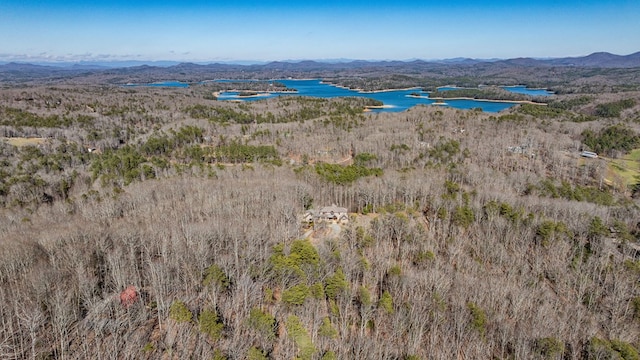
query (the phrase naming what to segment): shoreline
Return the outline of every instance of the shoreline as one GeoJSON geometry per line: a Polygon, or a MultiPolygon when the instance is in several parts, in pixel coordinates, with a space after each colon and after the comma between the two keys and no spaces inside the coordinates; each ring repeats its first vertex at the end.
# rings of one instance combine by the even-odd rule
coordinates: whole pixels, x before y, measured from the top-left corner
{"type": "Polygon", "coordinates": [[[320,81],[321,84],[329,85],[334,87],[347,90],[356,92],[362,94],[366,94],[381,93],[399,91],[406,91],[420,89],[422,92],[422,87],[418,86],[406,88],[398,88],[379,90],[375,90],[367,91],[363,89],[359,88],[355,88],[355,89],[347,87],[348,86],[339,85],[321,80],[320,81]]]}
{"type": "Polygon", "coordinates": [[[530,88],[526,85],[522,84],[523,85],[508,85],[500,86],[498,87],[505,88],[517,88],[522,87],[528,90],[543,90],[550,94],[551,95],[555,93],[550,91],[549,92],[548,88],[530,88]]]}
{"type": "Polygon", "coordinates": [[[247,98],[266,97],[271,95],[271,94],[267,92],[261,93],[262,92],[250,95],[241,95],[239,94],[235,96],[237,99],[247,98]]]}
{"type": "Polygon", "coordinates": [[[252,92],[256,92],[256,94],[242,96],[238,95],[247,90],[237,90],[233,89],[235,90],[231,90],[217,91],[212,93],[217,99],[224,93],[229,93],[234,92],[239,94],[233,95],[226,95],[231,99],[255,98],[258,97],[267,97],[277,93],[282,94],[298,94],[298,90],[286,91],[288,90],[265,91],[249,91],[252,92]]]}
{"type": "Polygon", "coordinates": [[[509,103],[516,104],[528,104],[546,106],[549,104],[535,102],[528,100],[508,100],[486,99],[480,99],[469,97],[451,97],[453,98],[436,97],[432,98],[423,96],[407,95],[408,97],[419,98],[430,100],[436,100],[434,101],[440,100],[444,101],[449,100],[469,100],[483,102],[509,103]]]}
{"type": "Polygon", "coordinates": [[[395,108],[395,106],[393,105],[368,105],[370,106],[365,106],[363,111],[366,112],[371,112],[372,110],[381,109],[388,109],[395,108]]]}
{"type": "Polygon", "coordinates": [[[422,91],[422,88],[418,86],[416,87],[405,88],[393,89],[377,90],[369,91],[361,90],[363,89],[358,90],[358,92],[363,94],[380,93],[390,92],[399,91],[404,91],[415,90],[420,89],[418,90],[422,91]]]}

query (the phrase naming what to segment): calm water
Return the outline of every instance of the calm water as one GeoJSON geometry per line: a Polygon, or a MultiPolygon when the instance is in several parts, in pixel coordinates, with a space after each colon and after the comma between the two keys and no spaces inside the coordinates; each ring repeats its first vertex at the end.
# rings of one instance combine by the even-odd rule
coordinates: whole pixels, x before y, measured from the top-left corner
{"type": "Polygon", "coordinates": [[[545,89],[530,89],[525,86],[505,86],[501,88],[514,93],[516,93],[523,94],[533,96],[549,96],[555,94],[545,89]]]}
{"type": "MultiPolygon", "coordinates": [[[[288,80],[275,80],[290,89],[296,89],[298,92],[270,93],[254,97],[240,97],[238,92],[223,92],[218,96],[218,100],[230,100],[253,101],[281,96],[305,96],[321,98],[348,97],[365,97],[381,101],[387,108],[372,110],[376,112],[401,112],[419,104],[430,105],[436,102],[429,98],[429,93],[423,91],[419,88],[373,92],[363,92],[347,89],[324,83],[319,79],[305,80],[288,80]],[[419,96],[409,96],[415,94],[419,96]]],[[[494,102],[478,100],[459,100],[447,99],[444,103],[436,106],[447,106],[459,109],[467,109],[480,108],[486,112],[498,112],[511,107],[516,103],[502,102],[494,102]]],[[[508,91],[534,96],[546,96],[554,94],[544,89],[529,89],[524,86],[506,86],[502,88],[508,91]]],[[[176,87],[185,88],[190,84],[176,81],[165,81],[147,84],[127,84],[126,86],[176,87]]],[[[244,82],[252,82],[257,80],[242,80],[225,79],[214,81],[227,83],[244,82]]],[[[441,91],[461,89],[451,86],[437,88],[441,91]]]]}
{"type": "MultiPolygon", "coordinates": [[[[312,80],[276,80],[277,82],[282,83],[291,89],[296,89],[297,93],[271,93],[265,96],[251,97],[239,97],[237,92],[223,92],[218,97],[219,100],[235,100],[252,101],[280,96],[305,96],[322,98],[345,97],[363,97],[375,99],[380,101],[390,108],[378,109],[374,109],[373,112],[400,112],[417,105],[422,104],[427,105],[435,103],[433,99],[428,99],[428,93],[423,91],[419,88],[400,90],[373,92],[361,92],[343,88],[321,82],[321,80],[316,79],[312,80]],[[419,94],[419,97],[409,96],[412,94],[419,94]]],[[[508,103],[471,100],[447,100],[443,106],[447,106],[459,109],[465,109],[480,108],[484,111],[489,112],[498,112],[516,104],[514,103],[508,103]]],[[[223,80],[226,82],[232,82],[228,80],[223,80]]]]}
{"type": "MultiPolygon", "coordinates": [[[[522,94],[532,96],[549,96],[554,94],[554,93],[545,89],[530,89],[523,85],[519,85],[517,86],[501,86],[501,88],[507,91],[514,93],[522,94]]],[[[452,86],[443,86],[436,88],[440,91],[467,89],[467,88],[452,86]]]]}

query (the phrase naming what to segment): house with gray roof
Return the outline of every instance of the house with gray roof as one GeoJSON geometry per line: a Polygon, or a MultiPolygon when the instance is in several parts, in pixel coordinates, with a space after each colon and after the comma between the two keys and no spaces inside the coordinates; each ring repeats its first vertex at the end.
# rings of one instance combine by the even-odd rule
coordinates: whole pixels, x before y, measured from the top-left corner
{"type": "Polygon", "coordinates": [[[303,216],[303,221],[308,222],[320,223],[325,222],[330,222],[340,224],[345,224],[349,222],[348,210],[345,208],[333,204],[330,206],[323,207],[318,210],[311,209],[306,212],[303,216]]]}
{"type": "Polygon", "coordinates": [[[331,204],[333,205],[321,208],[318,212],[317,216],[320,221],[334,222],[343,224],[348,222],[349,220],[348,216],[348,212],[346,208],[336,206],[335,204],[331,204]]]}

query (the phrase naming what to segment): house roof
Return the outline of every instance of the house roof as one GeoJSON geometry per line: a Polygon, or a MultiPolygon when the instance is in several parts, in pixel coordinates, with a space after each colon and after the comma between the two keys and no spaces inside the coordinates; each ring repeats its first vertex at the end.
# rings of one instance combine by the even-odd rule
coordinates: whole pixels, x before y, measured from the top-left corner
{"type": "Polygon", "coordinates": [[[330,205],[332,206],[329,206],[321,208],[319,212],[322,213],[347,213],[347,209],[342,207],[339,207],[334,204],[330,205]]]}

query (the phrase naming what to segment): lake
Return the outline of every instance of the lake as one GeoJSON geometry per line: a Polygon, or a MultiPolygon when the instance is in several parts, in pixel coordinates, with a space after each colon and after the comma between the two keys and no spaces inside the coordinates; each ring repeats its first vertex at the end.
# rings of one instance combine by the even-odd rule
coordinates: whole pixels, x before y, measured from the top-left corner
{"type": "MultiPolygon", "coordinates": [[[[554,93],[545,89],[531,89],[524,85],[518,85],[516,86],[501,86],[500,88],[510,92],[532,96],[549,96],[554,94],[554,93]]],[[[452,86],[444,86],[436,88],[439,91],[444,91],[466,89],[475,89],[473,88],[468,88],[452,86]]]]}
{"type": "MultiPolygon", "coordinates": [[[[347,97],[362,97],[371,98],[382,102],[386,108],[372,109],[373,112],[401,112],[419,104],[428,105],[436,104],[435,100],[429,98],[429,93],[423,91],[418,87],[410,89],[378,91],[374,92],[365,92],[348,89],[325,83],[318,79],[297,80],[291,79],[273,80],[283,84],[289,89],[296,89],[296,92],[284,92],[260,93],[260,96],[248,97],[239,96],[239,92],[224,91],[218,95],[218,100],[253,101],[281,96],[304,96],[322,98],[347,97]]],[[[446,106],[459,109],[468,109],[479,108],[486,112],[496,113],[514,106],[516,102],[501,102],[466,99],[447,99],[442,103],[437,103],[436,106],[446,106]]],[[[530,89],[525,86],[503,86],[505,90],[532,96],[546,96],[554,94],[544,89],[530,89]]],[[[124,86],[178,87],[185,88],[190,84],[177,81],[165,81],[146,84],[128,84],[124,86]]],[[[220,79],[212,82],[233,83],[252,82],[260,80],[244,80],[220,79]]],[[[445,91],[459,88],[451,86],[437,88],[438,90],[445,91]]]]}
{"type": "MultiPolygon", "coordinates": [[[[281,96],[305,96],[321,98],[348,97],[362,97],[371,98],[380,101],[387,107],[380,109],[373,109],[372,112],[401,112],[419,104],[430,105],[437,101],[428,98],[429,93],[423,91],[418,87],[410,89],[381,91],[373,92],[364,92],[348,89],[325,83],[318,79],[304,80],[298,80],[288,79],[286,80],[275,80],[290,89],[296,89],[298,92],[268,93],[260,96],[250,97],[241,97],[238,92],[223,92],[219,94],[218,100],[231,100],[252,101],[281,96]],[[411,94],[417,94],[417,97],[411,94]]],[[[437,106],[447,106],[459,109],[467,109],[480,108],[486,112],[498,112],[515,105],[515,103],[505,102],[495,102],[476,100],[446,100],[444,104],[437,106]]],[[[222,80],[222,82],[235,82],[231,80],[222,80]]]]}
{"type": "Polygon", "coordinates": [[[519,86],[506,86],[500,87],[506,90],[511,92],[516,93],[532,96],[549,96],[554,94],[554,93],[545,89],[534,89],[526,88],[528,87],[521,85],[517,85],[519,86]]]}

